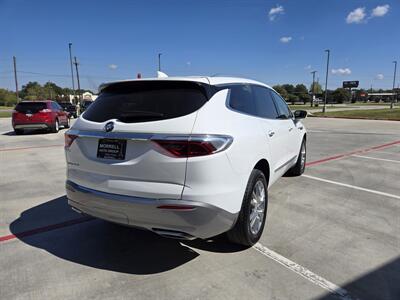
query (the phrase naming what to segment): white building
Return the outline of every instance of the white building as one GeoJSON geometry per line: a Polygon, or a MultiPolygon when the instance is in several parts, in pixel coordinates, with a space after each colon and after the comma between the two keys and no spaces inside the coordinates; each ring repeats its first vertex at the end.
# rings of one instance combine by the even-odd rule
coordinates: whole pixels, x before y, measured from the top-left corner
{"type": "MultiPolygon", "coordinates": [[[[95,101],[98,96],[98,95],[90,93],[91,92],[86,92],[82,94],[82,99],[84,100],[88,100],[95,101]]],[[[70,102],[73,103],[74,95],[69,95],[70,102]]],[[[75,96],[78,97],[78,95],[75,96]]]]}

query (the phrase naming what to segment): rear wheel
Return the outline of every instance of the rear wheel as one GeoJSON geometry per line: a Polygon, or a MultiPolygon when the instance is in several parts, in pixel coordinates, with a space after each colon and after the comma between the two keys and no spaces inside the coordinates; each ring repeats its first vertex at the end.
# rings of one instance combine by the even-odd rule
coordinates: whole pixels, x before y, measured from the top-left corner
{"type": "Polygon", "coordinates": [[[57,118],[55,121],[55,123],[52,127],[51,130],[53,133],[57,133],[59,130],[59,122],[57,118]]]}
{"type": "Polygon", "coordinates": [[[24,133],[24,130],[22,129],[14,129],[14,131],[16,135],[20,135],[24,133]]]}
{"type": "Polygon", "coordinates": [[[290,169],[287,171],[286,175],[293,176],[299,176],[303,174],[305,170],[306,162],[306,141],[307,140],[303,139],[298,157],[298,158],[295,165],[290,169]]]}
{"type": "Polygon", "coordinates": [[[242,207],[235,225],[231,230],[226,233],[230,241],[246,246],[252,246],[259,240],[263,231],[266,219],[266,215],[268,202],[267,182],[263,172],[257,169],[254,169],[251,174],[248,182],[243,200],[242,207]]]}

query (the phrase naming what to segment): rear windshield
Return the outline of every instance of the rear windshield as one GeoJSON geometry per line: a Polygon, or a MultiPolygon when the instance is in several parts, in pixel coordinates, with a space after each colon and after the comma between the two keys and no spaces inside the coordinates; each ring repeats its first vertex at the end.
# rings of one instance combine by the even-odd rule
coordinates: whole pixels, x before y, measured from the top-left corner
{"type": "Polygon", "coordinates": [[[47,108],[47,104],[44,102],[21,102],[20,104],[19,102],[15,108],[16,111],[23,113],[35,113],[39,112],[39,111],[47,108]]]}
{"type": "Polygon", "coordinates": [[[112,119],[117,119],[122,122],[128,123],[143,122],[162,120],[183,116],[191,113],[197,110],[205,104],[208,99],[205,86],[199,83],[191,82],[160,81],[146,82],[140,82],[120,83],[112,85],[105,89],[93,103],[85,112],[83,116],[85,119],[96,122],[103,122],[112,119]]]}

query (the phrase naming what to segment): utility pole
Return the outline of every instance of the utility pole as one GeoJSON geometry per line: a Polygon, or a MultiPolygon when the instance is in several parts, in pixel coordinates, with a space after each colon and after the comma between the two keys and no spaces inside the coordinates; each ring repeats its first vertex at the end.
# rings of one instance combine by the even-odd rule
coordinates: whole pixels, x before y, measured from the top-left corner
{"type": "Polygon", "coordinates": [[[393,83],[393,87],[392,91],[393,95],[390,107],[392,110],[394,106],[395,97],[396,99],[395,87],[396,77],[397,65],[397,61],[393,61],[394,65],[395,65],[394,70],[393,83]]]}
{"type": "Polygon", "coordinates": [[[312,94],[311,103],[311,107],[313,107],[314,98],[315,94],[315,73],[318,71],[312,71],[311,74],[313,75],[312,86],[311,90],[312,94]]]}
{"type": "Polygon", "coordinates": [[[322,112],[325,113],[326,111],[327,94],[328,79],[329,67],[330,51],[329,49],[325,50],[326,53],[327,51],[327,62],[326,75],[325,90],[324,103],[322,112]]]}
{"type": "Polygon", "coordinates": [[[72,48],[72,43],[69,43],[69,50],[70,62],[71,72],[72,86],[74,98],[75,100],[75,92],[74,79],[73,68],[72,55],[72,51],[71,46],[72,48]]]}
{"type": "Polygon", "coordinates": [[[158,71],[161,71],[161,57],[162,53],[158,53],[158,71]]]}
{"type": "Polygon", "coordinates": [[[17,74],[16,59],[15,55],[14,57],[13,55],[13,61],[14,71],[15,85],[16,91],[17,103],[19,100],[18,84],[17,74]]]}
{"type": "Polygon", "coordinates": [[[78,69],[78,65],[79,65],[77,61],[76,57],[74,57],[74,66],[75,64],[77,78],[78,90],[79,101],[81,100],[81,96],[80,91],[81,90],[80,86],[80,82],[78,69]]]}

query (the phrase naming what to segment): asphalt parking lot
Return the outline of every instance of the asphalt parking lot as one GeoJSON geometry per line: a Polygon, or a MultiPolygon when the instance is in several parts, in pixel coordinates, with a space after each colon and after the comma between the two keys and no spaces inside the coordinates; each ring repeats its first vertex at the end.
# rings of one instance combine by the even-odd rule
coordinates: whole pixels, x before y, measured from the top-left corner
{"type": "Polygon", "coordinates": [[[228,244],[222,237],[207,241],[182,242],[160,237],[152,233],[123,227],[78,215],[67,206],[64,189],[65,167],[63,148],[63,129],[57,134],[33,134],[16,136],[12,133],[9,119],[0,119],[0,299],[75,299],[79,298],[152,299],[400,299],[400,122],[309,118],[305,121],[308,131],[308,166],[303,177],[284,177],[270,189],[267,226],[259,243],[254,248],[245,249],[228,244]]]}

